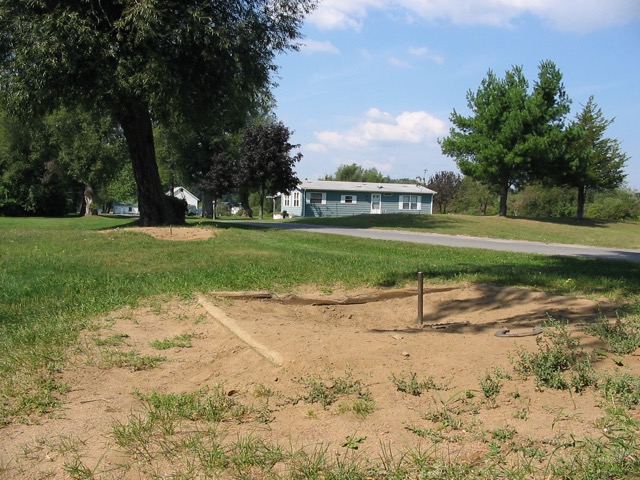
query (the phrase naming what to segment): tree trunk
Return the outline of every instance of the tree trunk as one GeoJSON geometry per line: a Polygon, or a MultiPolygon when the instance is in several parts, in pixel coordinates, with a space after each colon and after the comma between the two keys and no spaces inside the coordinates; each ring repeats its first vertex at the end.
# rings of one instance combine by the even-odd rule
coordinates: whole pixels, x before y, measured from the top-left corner
{"type": "Polygon", "coordinates": [[[577,211],[577,219],[581,221],[584,217],[584,208],[586,200],[586,188],[583,184],[578,187],[577,211]]]}
{"type": "Polygon", "coordinates": [[[185,223],[184,215],[177,212],[171,205],[163,192],[156,159],[151,117],[146,102],[134,102],[125,106],[124,112],[119,118],[126,140],[132,163],[134,176],[136,182],[138,198],[138,206],[140,214],[140,222],[141,226],[176,225],[185,223]]]}
{"type": "Polygon", "coordinates": [[[241,205],[244,211],[244,216],[248,217],[249,218],[253,218],[253,212],[250,206],[249,199],[249,192],[244,190],[240,192],[240,197],[241,205]]]}
{"type": "Polygon", "coordinates": [[[93,202],[93,191],[90,185],[86,184],[85,186],[84,193],[84,205],[85,211],[83,215],[88,216],[92,215],[91,206],[93,202]]]}
{"type": "Polygon", "coordinates": [[[499,216],[507,217],[507,201],[509,186],[507,185],[502,185],[500,191],[499,216]]]}
{"type": "Polygon", "coordinates": [[[213,194],[209,191],[202,191],[203,203],[203,215],[202,213],[203,218],[208,218],[213,219],[215,216],[213,208],[213,194]]]}
{"type": "Polygon", "coordinates": [[[263,188],[261,187],[259,190],[258,194],[259,198],[259,216],[260,220],[263,220],[264,216],[264,204],[265,196],[266,196],[263,188]]]}

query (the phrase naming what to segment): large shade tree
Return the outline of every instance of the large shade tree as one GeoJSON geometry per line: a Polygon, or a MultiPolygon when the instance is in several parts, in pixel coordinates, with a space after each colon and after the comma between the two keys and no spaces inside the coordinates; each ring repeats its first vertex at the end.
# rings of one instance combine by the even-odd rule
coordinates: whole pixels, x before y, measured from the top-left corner
{"type": "Polygon", "coordinates": [[[450,135],[440,142],[444,154],[454,157],[461,172],[489,186],[500,196],[499,215],[506,216],[508,194],[511,188],[519,188],[546,171],[549,165],[560,157],[562,141],[563,119],[569,110],[570,102],[563,87],[561,74],[552,62],[547,61],[540,63],[538,78],[531,93],[521,67],[514,67],[501,78],[489,71],[476,92],[468,91],[467,102],[471,115],[465,116],[454,110],[450,118],[452,125],[450,135]]]}
{"type": "Polygon", "coordinates": [[[314,0],[80,0],[76,2],[60,2],[0,0],[0,90],[19,111],[57,108],[61,103],[68,106],[77,104],[109,113],[121,126],[126,139],[135,178],[142,225],[157,225],[184,221],[183,213],[175,209],[164,194],[158,170],[154,145],[153,124],[179,112],[180,119],[201,124],[203,117],[215,111],[222,116],[242,96],[247,102],[257,101],[271,85],[275,53],[294,48],[304,16],[314,7],[314,0]]]}
{"type": "Polygon", "coordinates": [[[602,111],[591,96],[586,104],[566,130],[566,155],[563,162],[559,164],[557,170],[560,184],[577,189],[577,218],[581,220],[584,216],[586,198],[588,190],[597,191],[612,190],[621,186],[626,176],[624,169],[628,156],[621,150],[620,141],[605,137],[607,128],[613,123],[613,119],[606,119],[602,111]]]}

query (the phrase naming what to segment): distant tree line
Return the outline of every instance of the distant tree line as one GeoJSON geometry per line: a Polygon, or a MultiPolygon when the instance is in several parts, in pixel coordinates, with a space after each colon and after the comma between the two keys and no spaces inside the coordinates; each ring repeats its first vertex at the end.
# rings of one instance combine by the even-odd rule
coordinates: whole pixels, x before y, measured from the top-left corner
{"type": "MultiPolygon", "coordinates": [[[[0,112],[0,215],[27,215],[58,216],[75,212],[88,215],[99,211],[109,213],[113,202],[136,203],[138,199],[135,180],[122,131],[110,118],[81,109],[70,110],[63,108],[24,124],[4,110],[0,112]]],[[[214,200],[230,196],[244,207],[243,215],[253,216],[252,204],[258,208],[262,219],[267,196],[277,192],[290,190],[299,183],[294,167],[303,154],[292,152],[299,146],[289,143],[291,132],[283,123],[266,116],[236,131],[222,136],[214,134],[208,137],[156,127],[158,165],[162,184],[170,190],[181,184],[201,197],[204,216],[214,218],[214,200]],[[255,191],[255,201],[248,200],[255,191]]]]}

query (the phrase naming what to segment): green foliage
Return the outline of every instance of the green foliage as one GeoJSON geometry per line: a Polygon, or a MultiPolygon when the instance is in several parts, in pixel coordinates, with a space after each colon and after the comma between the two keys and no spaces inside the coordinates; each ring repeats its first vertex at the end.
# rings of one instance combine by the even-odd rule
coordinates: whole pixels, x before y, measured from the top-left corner
{"type": "Polygon", "coordinates": [[[515,362],[515,370],[526,377],[535,376],[538,387],[546,387],[563,390],[572,387],[577,392],[581,392],[587,387],[596,384],[596,377],[591,366],[590,360],[580,348],[580,342],[570,336],[567,325],[551,319],[546,323],[544,333],[537,337],[538,353],[533,353],[523,350],[518,351],[518,358],[515,362]]]}
{"type": "Polygon", "coordinates": [[[510,195],[509,208],[513,215],[517,216],[533,218],[563,218],[574,217],[576,213],[576,196],[575,192],[567,188],[555,187],[546,187],[539,185],[530,185],[515,194],[510,195]]]}
{"type": "Polygon", "coordinates": [[[110,368],[114,367],[121,368],[127,368],[136,371],[148,370],[156,367],[160,363],[167,359],[161,356],[140,355],[136,350],[131,350],[125,351],[112,349],[108,349],[103,352],[102,364],[104,368],[110,368]]]}
{"type": "Polygon", "coordinates": [[[593,198],[593,202],[586,204],[586,217],[597,219],[618,220],[626,220],[631,219],[636,220],[640,218],[640,199],[635,192],[624,190],[617,190],[613,191],[596,193],[593,198]]]}
{"type": "Polygon", "coordinates": [[[197,334],[189,333],[184,333],[171,338],[168,338],[160,340],[156,340],[151,343],[152,347],[159,350],[163,350],[173,348],[189,348],[193,346],[191,340],[197,334]]]}
{"type": "Polygon", "coordinates": [[[626,373],[620,373],[618,374],[605,376],[599,387],[600,393],[608,400],[621,405],[627,408],[633,408],[640,404],[640,380],[637,376],[626,373]]]}
{"type": "Polygon", "coordinates": [[[607,129],[614,121],[606,119],[592,96],[582,110],[578,113],[574,122],[568,126],[565,133],[566,155],[560,166],[560,170],[556,175],[560,184],[574,187],[578,191],[577,210],[577,219],[583,218],[587,191],[595,191],[612,190],[621,186],[626,176],[624,168],[629,156],[622,152],[619,141],[604,136],[607,129]]]}
{"type": "Polygon", "coordinates": [[[586,327],[586,331],[598,337],[606,343],[610,351],[616,354],[627,354],[631,353],[640,347],[640,314],[636,313],[627,315],[623,317],[618,316],[613,323],[604,316],[595,324],[586,327]]]}
{"type": "Polygon", "coordinates": [[[341,377],[332,377],[328,380],[323,380],[319,377],[311,376],[299,380],[301,383],[305,384],[308,390],[304,400],[309,403],[320,403],[325,409],[336,402],[339,398],[352,395],[366,400],[371,398],[361,380],[353,379],[353,375],[350,371],[341,377]]]}
{"type": "Polygon", "coordinates": [[[436,384],[433,377],[427,377],[422,380],[418,380],[416,372],[409,372],[406,374],[402,374],[397,376],[393,373],[391,379],[397,390],[404,393],[407,393],[414,396],[420,396],[421,394],[430,390],[442,390],[446,388],[445,386],[436,384]]]}
{"type": "Polygon", "coordinates": [[[503,377],[498,369],[493,372],[486,371],[484,376],[480,380],[480,388],[484,395],[486,399],[494,403],[502,388],[502,384],[501,380],[503,377]]]}
{"type": "Polygon", "coordinates": [[[449,119],[453,125],[449,136],[441,141],[443,154],[453,157],[462,173],[484,183],[500,196],[499,214],[504,217],[507,213],[507,196],[512,187],[521,188],[531,177],[545,170],[545,163],[557,157],[561,144],[561,122],[569,110],[569,102],[562,84],[562,75],[552,62],[546,61],[540,63],[538,79],[531,93],[521,67],[514,67],[505,73],[505,78],[499,78],[490,70],[476,92],[468,91],[466,104],[473,114],[465,118],[454,110],[449,119]]]}
{"type": "Polygon", "coordinates": [[[491,192],[490,188],[478,181],[470,177],[464,176],[452,200],[451,212],[472,215],[493,215],[497,213],[497,195],[491,192]]]}
{"type": "Polygon", "coordinates": [[[132,2],[104,4],[97,8],[91,3],[53,4],[44,9],[40,3],[7,0],[2,3],[0,41],[0,89],[15,111],[53,110],[61,105],[68,107],[79,106],[101,112],[109,112],[120,125],[126,137],[137,182],[142,223],[146,225],[182,222],[171,209],[166,207],[156,161],[152,127],[154,123],[175,123],[187,125],[198,131],[216,118],[243,117],[261,108],[270,97],[276,54],[296,48],[304,16],[313,10],[315,2],[308,0],[265,2],[257,0],[238,2],[219,1],[194,3],[162,0],[146,4],[132,2]]]}
{"type": "Polygon", "coordinates": [[[381,183],[389,183],[393,181],[390,177],[383,174],[374,167],[368,169],[354,163],[352,164],[345,164],[338,167],[335,173],[331,174],[327,174],[320,180],[333,181],[358,182],[381,183]]]}
{"type": "Polygon", "coordinates": [[[291,152],[300,146],[288,143],[292,133],[281,121],[264,124],[256,123],[246,128],[244,133],[237,173],[240,189],[246,191],[257,191],[260,219],[264,218],[264,202],[267,196],[280,192],[288,193],[298,185],[299,181],[294,170],[295,164],[301,160],[302,156],[300,152],[292,156],[291,152]]]}
{"type": "Polygon", "coordinates": [[[431,189],[437,192],[433,199],[435,205],[441,214],[446,214],[448,206],[457,195],[462,183],[462,176],[452,171],[442,171],[436,173],[429,178],[426,186],[431,189]]]}

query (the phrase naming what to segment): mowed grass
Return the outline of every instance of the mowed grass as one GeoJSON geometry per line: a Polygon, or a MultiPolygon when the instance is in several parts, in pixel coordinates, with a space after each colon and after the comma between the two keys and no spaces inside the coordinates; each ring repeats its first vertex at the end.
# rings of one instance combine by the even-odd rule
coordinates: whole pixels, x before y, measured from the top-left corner
{"type": "Polygon", "coordinates": [[[414,282],[418,271],[423,271],[429,283],[484,282],[627,300],[637,299],[640,294],[640,265],[632,263],[542,256],[375,241],[338,236],[265,229],[256,230],[204,221],[199,227],[216,229],[216,236],[204,241],[178,242],[157,240],[145,234],[121,230],[131,223],[130,219],[94,217],[53,219],[0,219],[0,396],[0,417],[5,422],[37,412],[46,412],[54,408],[66,387],[57,383],[55,374],[62,366],[81,329],[88,326],[96,315],[157,295],[191,296],[195,291],[263,289],[285,291],[302,284],[357,286],[363,285],[392,287],[414,282]]]}
{"type": "Polygon", "coordinates": [[[640,222],[618,222],[588,219],[581,221],[570,219],[533,219],[491,216],[443,215],[387,214],[383,215],[361,215],[350,217],[314,218],[294,219],[294,222],[313,224],[365,228],[399,229],[447,234],[518,240],[526,240],[550,243],[574,244],[631,249],[640,249],[640,222]]]}

